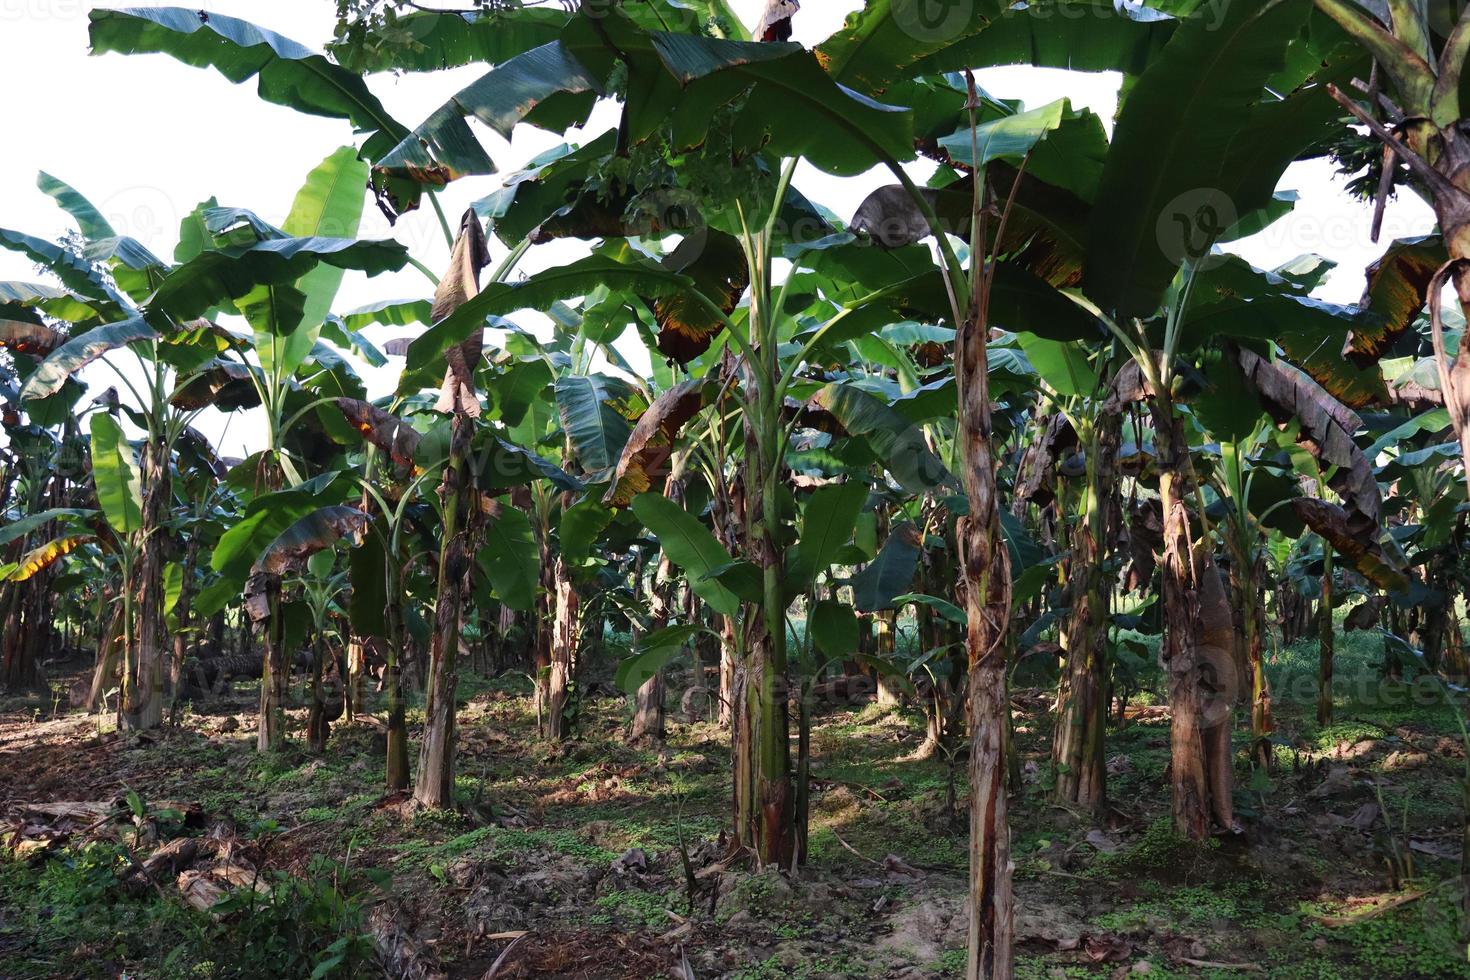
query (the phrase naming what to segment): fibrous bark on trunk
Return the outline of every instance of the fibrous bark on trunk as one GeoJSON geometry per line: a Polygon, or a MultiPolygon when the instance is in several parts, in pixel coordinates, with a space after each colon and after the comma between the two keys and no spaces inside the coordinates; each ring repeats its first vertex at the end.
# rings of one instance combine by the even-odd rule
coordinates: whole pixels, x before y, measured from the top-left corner
{"type": "Polygon", "coordinates": [[[1081,511],[1072,531],[1070,615],[1064,631],[1066,657],[1053,752],[1056,769],[1056,799],[1099,813],[1106,802],[1105,736],[1108,671],[1107,642],[1110,588],[1106,576],[1107,547],[1112,534],[1109,523],[1117,476],[1117,459],[1121,435],[1121,414],[1108,412],[1095,419],[1086,452],[1087,482],[1081,511]]]}

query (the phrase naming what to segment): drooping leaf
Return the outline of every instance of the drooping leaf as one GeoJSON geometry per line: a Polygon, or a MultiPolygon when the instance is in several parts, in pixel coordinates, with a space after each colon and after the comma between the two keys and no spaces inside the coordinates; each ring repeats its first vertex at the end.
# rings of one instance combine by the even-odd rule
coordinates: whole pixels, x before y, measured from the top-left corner
{"type": "Polygon", "coordinates": [[[912,113],[904,108],[883,104],[837,84],[812,54],[794,43],[739,42],[689,35],[652,32],[654,50],[667,69],[686,87],[674,124],[676,139],[682,147],[702,144],[715,108],[735,96],[734,84],[747,87],[746,104],[735,124],[736,135],[752,150],[765,146],[783,157],[801,157],[830,174],[854,175],[884,161],[901,161],[914,158],[912,113]],[[772,106],[781,106],[786,111],[770,112],[772,106]]]}
{"type": "Polygon", "coordinates": [[[237,361],[218,359],[209,364],[174,390],[169,400],[171,405],[186,411],[194,411],[212,405],[224,411],[254,407],[260,404],[258,389],[252,379],[254,369],[237,361]]]}
{"type": "Polygon", "coordinates": [[[831,414],[849,435],[860,438],[870,445],[897,482],[910,492],[921,493],[951,482],[953,478],[938,456],[930,449],[922,431],[878,398],[853,385],[833,382],[812,396],[810,403],[813,407],[831,414]]]}
{"type": "Polygon", "coordinates": [[[632,499],[631,508],[640,521],[656,535],[669,560],[684,571],[692,590],[714,610],[725,615],[735,615],[740,603],[735,593],[710,575],[731,562],[731,556],[698,519],[659,493],[643,493],[632,499]]]}
{"type": "Polygon", "coordinates": [[[1120,112],[1091,219],[1086,280],[1087,293],[1103,310],[1129,316],[1151,316],[1179,266],[1202,257],[1240,216],[1267,205],[1284,169],[1307,145],[1335,131],[1340,111],[1321,86],[1302,86],[1284,98],[1266,88],[1286,66],[1289,46],[1296,40],[1312,8],[1298,3],[1232,4],[1217,18],[1194,17],[1185,21],[1130,88],[1120,112]]]}
{"type": "Polygon", "coordinates": [[[948,622],[963,626],[967,621],[966,613],[960,607],[949,601],[935,596],[918,593],[909,593],[895,597],[895,604],[899,607],[911,602],[928,606],[936,611],[948,622]]]}
{"type": "Polygon", "coordinates": [[[686,237],[664,261],[663,266],[672,272],[688,276],[701,296],[708,299],[715,309],[711,309],[692,292],[676,292],[654,300],[655,319],[659,330],[657,344],[660,352],[680,363],[687,363],[708,350],[715,336],[724,328],[725,320],[716,314],[716,310],[727,316],[734,310],[749,283],[749,267],[743,250],[735,237],[715,229],[703,229],[686,237]]]}
{"type": "Polygon", "coordinates": [[[10,521],[0,528],[0,547],[23,537],[53,521],[58,521],[69,525],[81,522],[96,515],[97,511],[89,509],[69,508],[53,508],[10,521]]]}
{"type": "Polygon", "coordinates": [[[625,506],[638,494],[654,488],[667,474],[669,461],[680,430],[704,406],[706,382],[702,379],[692,379],[681,383],[658,397],[640,417],[626,441],[616,465],[611,485],[603,499],[605,503],[620,507],[625,506]]]}
{"type": "Polygon", "coordinates": [[[495,166],[467,124],[467,117],[473,116],[508,140],[514,127],[550,98],[559,95],[578,95],[576,106],[556,119],[563,127],[585,116],[600,86],[598,81],[558,39],[504,61],[451,98],[374,164],[377,171],[391,175],[407,177],[424,184],[442,186],[465,175],[494,173],[495,166]]]}
{"type": "Polygon", "coordinates": [[[876,558],[853,578],[854,604],[859,611],[867,612],[895,608],[898,596],[909,594],[922,548],[922,541],[917,528],[912,522],[905,521],[893,526],[876,558]]]}
{"type": "Polygon", "coordinates": [[[474,330],[482,328],[487,316],[508,314],[523,309],[547,310],[557,301],[587,295],[603,285],[611,289],[626,289],[647,297],[661,297],[692,288],[688,277],[670,273],[650,264],[619,261],[595,254],[571,264],[551,269],[515,283],[489,283],[477,296],[465,303],[453,314],[438,322],[410,345],[406,370],[413,373],[443,358],[450,347],[463,342],[474,330]]]}
{"type": "MultiPolygon", "coordinates": [[[[476,212],[471,208],[464,212],[451,255],[449,269],[438,285],[431,314],[433,321],[443,321],[480,292],[480,273],[490,260],[484,229],[476,212]]],[[[483,358],[483,325],[470,332],[463,342],[445,350],[446,372],[435,409],[440,412],[460,413],[476,419],[481,415],[481,408],[473,377],[483,358]]]]}
{"type": "MultiPolygon", "coordinates": [[[[371,276],[400,268],[407,263],[407,250],[398,242],[319,237],[266,239],[206,250],[173,270],[154,293],[149,305],[184,320],[199,317],[218,304],[242,298],[264,287],[290,287],[322,263],[340,270],[353,269],[371,276]]],[[[283,337],[302,323],[307,301],[303,297],[290,322],[283,318],[280,327],[283,337]]]]}
{"type": "Polygon", "coordinates": [[[341,502],[346,481],[338,482],[336,471],[328,471],[295,487],[261,495],[250,502],[242,518],[224,532],[211,555],[210,566],[219,576],[201,591],[196,600],[196,609],[201,616],[210,616],[239,596],[255,562],[276,539],[295,522],[320,508],[341,502]]]}
{"type": "Polygon", "coordinates": [[[478,554],[478,561],[492,587],[495,597],[512,609],[523,611],[531,609],[534,603],[540,565],[538,548],[528,514],[507,505],[488,525],[485,532],[485,543],[478,554]]]}
{"type": "Polygon", "coordinates": [[[369,517],[362,511],[352,506],[336,505],[318,509],[297,520],[276,537],[254,563],[252,572],[262,571],[272,575],[282,575],[298,569],[313,555],[336,544],[341,538],[361,535],[367,524],[369,517]]]}
{"type": "Polygon", "coordinates": [[[336,398],[335,404],[349,423],[361,433],[367,441],[381,450],[388,453],[395,464],[401,467],[411,467],[422,435],[407,423],[388,412],[362,400],[349,398],[336,398]]]}
{"type": "Polygon", "coordinates": [[[94,540],[94,536],[89,534],[63,536],[34,548],[21,557],[7,577],[9,581],[16,582],[24,581],[45,570],[82,545],[94,540]]]}
{"type": "Polygon", "coordinates": [[[560,420],[579,462],[589,473],[602,473],[618,465],[620,458],[632,432],[632,426],[626,413],[634,390],[625,381],[606,375],[570,375],[556,379],[555,387],[556,403],[560,420]]]}
{"type": "Polygon", "coordinates": [[[1397,339],[1409,330],[1425,306],[1430,280],[1447,258],[1442,239],[1437,235],[1394,241],[1381,257],[1368,267],[1366,288],[1361,304],[1382,319],[1370,321],[1353,330],[1343,355],[1360,367],[1375,363],[1387,353],[1397,339]]]}
{"type": "Polygon", "coordinates": [[[65,336],[58,331],[40,324],[23,322],[0,318],[0,348],[19,354],[40,358],[44,358],[65,342],[65,336]]]}
{"type": "Polygon", "coordinates": [[[808,627],[813,642],[817,649],[831,658],[850,657],[859,650],[859,624],[852,606],[832,599],[823,599],[814,606],[808,618],[808,627]]]}
{"type": "Polygon", "coordinates": [[[350,120],[357,129],[371,134],[363,148],[364,157],[375,160],[406,135],[408,129],[390,117],[379,100],[370,92],[361,77],[292,40],[242,20],[207,11],[174,7],[148,7],[123,10],[98,9],[90,11],[90,36],[93,54],[116,52],[125,54],[164,53],[194,67],[213,67],[236,85],[258,76],[258,95],[264,100],[309,114],[350,120]]]}
{"type": "Polygon", "coordinates": [[[100,412],[93,415],[91,421],[91,450],[93,477],[100,506],[109,525],[120,535],[129,535],[142,528],[142,497],[141,478],[136,458],[118,423],[111,415],[100,412]]]}
{"type": "Polygon", "coordinates": [[[631,696],[650,678],[656,674],[696,636],[712,632],[704,627],[694,624],[678,624],[650,632],[639,639],[634,655],[622,661],[616,670],[614,681],[618,688],[631,696]]]}
{"type": "Polygon", "coordinates": [[[850,16],[842,29],[818,47],[818,55],[840,83],[869,92],[882,92],[897,80],[996,65],[1023,64],[1080,71],[1118,71],[1136,76],[1147,66],[1174,31],[1177,22],[1148,7],[1120,7],[1108,0],[1042,0],[1018,6],[983,0],[971,3],[929,4],[912,0],[872,0],[850,16]]]}
{"type": "Polygon", "coordinates": [[[797,544],[789,556],[786,569],[789,583],[802,587],[811,582],[834,561],[839,551],[852,538],[859,514],[868,496],[868,487],[858,481],[819,487],[811,495],[804,506],[797,544]]]}

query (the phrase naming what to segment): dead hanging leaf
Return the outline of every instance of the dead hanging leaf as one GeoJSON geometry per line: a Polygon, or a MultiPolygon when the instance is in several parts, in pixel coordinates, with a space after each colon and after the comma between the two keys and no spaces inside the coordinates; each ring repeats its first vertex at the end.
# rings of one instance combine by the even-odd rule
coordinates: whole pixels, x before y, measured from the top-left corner
{"type": "Polygon", "coordinates": [[[1125,591],[1147,591],[1157,565],[1157,556],[1163,546],[1163,523],[1161,502],[1156,498],[1139,500],[1132,510],[1128,533],[1128,550],[1131,560],[1125,578],[1125,591]]]}
{"type": "MultiPolygon", "coordinates": [[[[452,252],[449,271],[440,281],[435,296],[431,314],[432,321],[438,323],[479,292],[479,275],[490,260],[483,227],[474,208],[469,208],[462,217],[460,230],[452,252]]],[[[476,329],[460,344],[445,352],[448,367],[436,410],[448,413],[461,413],[477,418],[482,413],[474,384],[474,373],[482,357],[483,345],[483,329],[476,329]]]]}
{"type": "Polygon", "coordinates": [[[800,8],[799,0],[768,0],[758,24],[752,33],[753,40],[764,42],[782,42],[789,41],[793,31],[791,20],[800,8]]]}
{"type": "Polygon", "coordinates": [[[1368,631],[1376,628],[1382,612],[1388,601],[1384,595],[1371,596],[1348,612],[1343,621],[1344,631],[1368,631]]]}
{"type": "Polygon", "coordinates": [[[9,580],[13,582],[25,581],[49,567],[82,545],[94,540],[93,535],[71,535],[58,538],[37,547],[23,556],[17,566],[10,574],[9,580]]]}
{"type": "Polygon", "coordinates": [[[1366,289],[1360,304],[1383,318],[1378,324],[1360,327],[1348,335],[1342,356],[1360,368],[1375,364],[1412,325],[1425,306],[1430,281],[1447,256],[1441,239],[1437,234],[1420,238],[1394,241],[1382,257],[1368,267],[1366,289]]]}
{"type": "Polygon", "coordinates": [[[252,368],[235,361],[217,360],[178,386],[170,397],[170,405],[185,411],[197,411],[210,405],[225,411],[253,408],[260,404],[259,392],[253,380],[252,368]]]}
{"type": "Polygon", "coordinates": [[[1054,499],[1050,478],[1060,456],[1078,446],[1078,440],[1075,430],[1064,414],[1057,413],[1048,419],[1041,438],[1028,445],[1018,467],[1015,494],[1017,500],[1034,502],[1044,507],[1054,499]]]}
{"type": "Polygon", "coordinates": [[[389,454],[396,465],[404,468],[411,466],[421,435],[406,422],[368,402],[356,399],[342,397],[335,399],[337,406],[349,422],[373,445],[389,454]]]}
{"type": "Polygon", "coordinates": [[[1119,413],[1127,406],[1152,396],[1153,392],[1138,362],[1130,360],[1120,368],[1114,378],[1103,406],[1103,411],[1109,413],[1119,413]]]}
{"type": "Polygon", "coordinates": [[[1361,573],[1383,588],[1399,589],[1408,582],[1379,545],[1381,497],[1371,462],[1353,438],[1364,425],[1359,417],[1294,366],[1278,361],[1270,361],[1243,347],[1235,353],[1248,385],[1254,390],[1269,414],[1279,424],[1297,423],[1297,440],[1324,468],[1335,467],[1328,483],[1343,501],[1344,506],[1309,498],[1294,498],[1291,504],[1298,517],[1327,541],[1361,573]]]}
{"type": "Polygon", "coordinates": [[[1404,573],[1392,564],[1379,546],[1376,530],[1366,535],[1359,530],[1361,515],[1354,515],[1338,505],[1316,498],[1298,497],[1291,500],[1291,506],[1299,518],[1313,531],[1330,543],[1335,552],[1341,557],[1347,559],[1354,569],[1378,586],[1393,591],[1407,587],[1408,580],[1404,573]]]}
{"type": "Polygon", "coordinates": [[[337,505],[321,508],[296,521],[278,536],[256,562],[252,570],[278,576],[302,566],[310,556],[334,545],[344,536],[360,534],[366,526],[367,515],[353,506],[337,505]]]}
{"type": "MultiPolygon", "coordinates": [[[[741,244],[732,236],[713,229],[703,229],[688,235],[662,263],[667,271],[682,273],[692,278],[698,291],[708,298],[726,315],[734,310],[749,283],[749,269],[741,244]]],[[[723,321],[684,292],[655,300],[653,307],[659,331],[657,345],[660,352],[680,363],[687,363],[705,352],[723,327],[723,321]]]]}
{"type": "Polygon", "coordinates": [[[258,623],[270,618],[270,591],[274,586],[272,577],[262,572],[254,571],[249,577],[242,593],[243,607],[252,623],[258,623]]]}
{"type": "Polygon", "coordinates": [[[1274,420],[1283,425],[1294,421],[1299,424],[1298,442],[1322,464],[1337,468],[1329,483],[1347,505],[1352,528],[1358,533],[1377,537],[1381,498],[1371,463],[1353,438],[1363,426],[1360,417],[1330,395],[1295,367],[1280,361],[1270,361],[1243,347],[1236,354],[1246,379],[1274,420]]]}
{"type": "Polygon", "coordinates": [[[704,379],[690,379],[662,394],[641,416],[630,435],[617,464],[612,484],[602,501],[617,507],[627,506],[633,497],[647,490],[667,474],[669,461],[680,429],[704,406],[704,379]]]}
{"type": "Polygon", "coordinates": [[[0,348],[16,353],[38,358],[43,358],[64,343],[66,338],[62,333],[44,325],[4,319],[0,319],[0,348]]]}

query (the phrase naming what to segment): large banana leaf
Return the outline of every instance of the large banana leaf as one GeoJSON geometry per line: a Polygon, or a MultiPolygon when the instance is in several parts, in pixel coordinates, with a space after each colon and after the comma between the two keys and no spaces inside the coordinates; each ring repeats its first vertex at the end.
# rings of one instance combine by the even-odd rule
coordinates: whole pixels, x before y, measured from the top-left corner
{"type": "Polygon", "coordinates": [[[435,71],[476,63],[496,64],[556,39],[571,15],[559,7],[546,8],[516,5],[475,10],[453,11],[422,10],[393,16],[388,30],[370,44],[337,46],[332,49],[344,66],[355,71],[435,71]]]}
{"type": "Polygon", "coordinates": [[[1308,4],[1271,2],[1262,4],[1230,4],[1218,18],[1197,16],[1185,21],[1128,92],[1122,108],[1092,214],[1085,285],[1089,295],[1102,309],[1126,316],[1151,316],[1180,265],[1203,254],[1241,216],[1268,205],[1282,171],[1308,146],[1335,129],[1340,111],[1319,85],[1304,87],[1283,99],[1266,88],[1286,66],[1289,46],[1297,39],[1312,8],[1308,4]]]}
{"type": "Polygon", "coordinates": [[[602,473],[616,467],[633,428],[627,413],[635,390],[626,382],[610,376],[597,374],[565,376],[555,381],[555,397],[559,418],[579,462],[589,473],[602,473]]]}
{"type": "MultiPolygon", "coordinates": [[[[368,166],[359,160],[353,147],[345,146],[334,151],[313,169],[296,195],[282,228],[290,237],[356,239],[359,230],[368,180],[368,166]]],[[[294,285],[307,297],[302,322],[309,327],[323,323],[330,310],[344,275],[342,268],[323,262],[308,272],[294,285]]]]}
{"type": "MultiPolygon", "coordinates": [[[[291,286],[320,264],[365,272],[370,276],[402,268],[408,258],[406,248],[398,242],[326,237],[284,238],[267,239],[204,251],[169,273],[150,300],[149,308],[164,311],[180,319],[191,319],[222,303],[246,297],[259,287],[291,286]]],[[[292,314],[299,324],[306,308],[303,298],[300,311],[292,314]]]]}
{"type": "Polygon", "coordinates": [[[478,554],[478,561],[496,596],[504,605],[523,612],[532,608],[538,583],[539,551],[529,517],[525,512],[504,504],[499,515],[490,522],[485,532],[485,543],[478,554]]]}
{"type": "Polygon", "coordinates": [[[688,277],[668,272],[654,265],[638,262],[623,262],[595,254],[571,264],[551,269],[515,283],[499,282],[488,284],[480,293],[422,335],[409,347],[406,372],[412,373],[441,360],[450,347],[461,342],[484,323],[486,317],[511,313],[523,309],[547,310],[557,301],[587,295],[603,285],[611,289],[627,289],[645,297],[659,297],[690,290],[693,283],[688,277]]]}
{"type": "Polygon", "coordinates": [[[95,271],[91,265],[75,254],[52,243],[10,229],[0,228],[0,247],[20,253],[33,262],[48,269],[68,288],[84,297],[110,303],[117,311],[130,312],[131,305],[117,290],[95,271]]]}
{"type": "Polygon", "coordinates": [[[66,508],[53,508],[15,520],[7,522],[0,530],[0,547],[25,536],[53,521],[58,521],[70,524],[96,516],[97,511],[90,509],[66,508]]]}
{"type": "Polygon", "coordinates": [[[93,477],[100,506],[109,525],[120,535],[129,535],[142,528],[142,498],[141,477],[133,450],[115,419],[102,411],[91,416],[91,452],[93,477]]]}
{"type": "Polygon", "coordinates": [[[917,528],[912,522],[903,522],[893,526],[876,558],[852,579],[855,607],[861,611],[868,612],[896,607],[898,598],[911,592],[918,561],[922,548],[922,541],[917,528]]]}
{"type": "Polygon", "coordinates": [[[28,315],[31,310],[38,309],[54,318],[75,325],[87,325],[99,316],[98,303],[69,290],[43,284],[15,281],[0,281],[0,311],[12,316],[28,315]]]}
{"type": "Polygon", "coordinates": [[[732,41],[655,31],[650,35],[655,52],[669,72],[686,87],[671,122],[677,147],[702,145],[716,108],[729,102],[744,88],[746,101],[733,128],[740,147],[752,151],[765,146],[778,155],[803,157],[819,169],[838,175],[854,175],[881,163],[914,158],[912,113],[907,109],[880,103],[836,83],[813,54],[795,44],[732,41]]]}
{"type": "Polygon", "coordinates": [[[353,487],[349,481],[337,481],[337,472],[328,472],[289,489],[261,495],[250,502],[242,518],[222,535],[211,557],[211,567],[219,576],[201,591],[196,601],[196,611],[203,616],[210,616],[238,597],[251,573],[252,566],[273,542],[294,523],[325,505],[340,503],[345,492],[353,487]]]}
{"type": "Polygon", "coordinates": [[[640,521],[656,535],[669,560],[684,571],[691,589],[716,611],[726,615],[735,615],[740,603],[739,597],[712,575],[731,565],[731,556],[698,519],[660,493],[643,493],[633,499],[631,508],[640,521]]]}
{"type": "Polygon", "coordinates": [[[441,186],[466,175],[492,173],[495,166],[468,126],[467,117],[474,116],[508,140],[515,126],[528,117],[553,129],[563,129],[585,118],[600,87],[598,80],[557,40],[511,58],[459,92],[374,164],[378,171],[441,186]]]}
{"type": "Polygon", "coordinates": [[[38,175],[37,184],[39,189],[56,200],[59,206],[75,219],[83,237],[94,240],[116,237],[117,233],[112,226],[90,201],[69,184],[43,171],[38,175]]]}
{"type": "Polygon", "coordinates": [[[852,537],[858,516],[868,496],[868,488],[864,483],[847,482],[821,487],[814,491],[803,507],[801,527],[796,546],[789,554],[786,566],[789,583],[802,589],[833,562],[839,551],[852,537]]]}
{"type": "Polygon", "coordinates": [[[253,570],[275,575],[282,575],[299,568],[313,555],[335,545],[343,536],[360,536],[368,521],[368,516],[357,508],[344,505],[333,505],[315,510],[294,522],[275,538],[256,561],[253,570]]]}
{"type": "Polygon", "coordinates": [[[820,45],[816,53],[839,83],[867,92],[879,94],[901,79],[1006,64],[1023,64],[1080,71],[1120,71],[1131,75],[1141,72],[1173,33],[1177,21],[1150,10],[1119,6],[1110,0],[1038,0],[1019,6],[991,0],[945,3],[924,0],[871,0],[848,17],[844,27],[820,45]]]}
{"type": "Polygon", "coordinates": [[[258,94],[263,100],[314,115],[350,120],[356,129],[370,134],[363,148],[364,157],[375,160],[405,136],[408,129],[391,117],[359,76],[295,41],[242,20],[202,10],[177,7],[145,7],[119,10],[97,9],[90,11],[90,36],[93,54],[116,52],[125,54],[164,53],[194,67],[213,67],[236,85],[258,76],[258,94]]]}
{"type": "Polygon", "coordinates": [[[953,478],[938,456],[930,449],[921,430],[899,414],[883,400],[853,385],[833,382],[817,392],[811,399],[812,406],[830,413],[841,425],[846,434],[860,438],[872,447],[881,462],[899,484],[911,493],[921,493],[952,482],[953,478]]]}
{"type": "Polygon", "coordinates": [[[27,380],[20,393],[23,400],[33,400],[45,398],[56,393],[79,371],[108,352],[135,342],[154,340],[160,336],[139,315],[130,319],[96,328],[69,340],[50,353],[27,380]]]}

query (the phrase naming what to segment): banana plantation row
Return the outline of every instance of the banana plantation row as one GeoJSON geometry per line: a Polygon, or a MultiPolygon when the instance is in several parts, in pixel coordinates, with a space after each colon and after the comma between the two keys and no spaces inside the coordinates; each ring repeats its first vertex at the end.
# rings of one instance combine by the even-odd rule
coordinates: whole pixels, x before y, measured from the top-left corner
{"type": "Polygon", "coordinates": [[[544,737],[567,737],[579,672],[608,660],[614,637],[633,636],[616,678],[634,700],[630,737],[661,738],[665,701],[677,694],[729,724],[734,759],[732,841],[754,864],[799,865],[807,848],[811,714],[821,695],[872,676],[882,699],[914,698],[928,717],[928,751],[970,752],[970,976],[1010,976],[1012,914],[1007,806],[1010,670],[1037,657],[1055,681],[1055,798],[1094,815],[1107,810],[1107,728],[1153,657],[1167,674],[1174,827],[1187,838],[1239,831],[1231,797],[1237,773],[1276,765],[1266,654],[1278,637],[1321,636],[1319,717],[1330,720],[1335,610],[1352,603],[1352,626],[1382,630],[1385,672],[1463,682],[1470,673],[1458,623],[1470,404],[1461,309],[1440,307],[1446,285],[1470,302],[1470,181],[1462,106],[1470,18],[1442,23],[1430,4],[1393,0],[1388,24],[1346,0],[1228,4],[1047,0],[1017,8],[980,0],[935,27],[904,0],[871,0],[814,51],[789,41],[797,3],[775,2],[752,32],[719,0],[584,3],[573,8],[505,3],[454,13],[347,3],[331,59],[251,23],[182,8],[93,11],[94,52],[160,53],[256,86],[266,102],[350,122],[358,137],[309,173],[281,226],[212,198],[189,213],[168,259],[121,233],[67,182],[39,178],[78,229],[59,243],[0,228],[0,243],[44,269],[46,282],[0,282],[0,347],[4,347],[4,685],[24,691],[57,646],[96,647],[95,678],[74,696],[134,731],[164,724],[190,698],[234,675],[260,678],[259,750],[286,743],[292,665],[305,667],[306,741],[319,752],[339,714],[386,717],[385,783],[436,809],[455,806],[456,680],[466,667],[531,672],[544,737]],[[1314,254],[1262,271],[1221,248],[1290,214],[1294,197],[1276,189],[1290,163],[1331,153],[1365,197],[1417,193],[1435,208],[1439,232],[1385,244],[1356,306],[1312,298],[1334,263],[1314,254]],[[1065,100],[1034,108],[979,88],[971,71],[1005,63],[1125,74],[1114,124],[1065,100]],[[483,61],[494,66],[414,129],[395,120],[373,93],[376,72],[440,70],[483,61]],[[567,132],[611,100],[618,120],[502,176],[468,124],[567,132]],[[365,205],[390,216],[434,208],[453,253],[439,276],[396,241],[356,238],[365,205]],[[414,265],[434,297],[341,311],[335,298],[346,271],[378,274],[414,265]],[[843,217],[803,194],[798,175],[858,176],[877,167],[889,181],[843,217]],[[222,459],[198,426],[240,411],[262,432],[249,459],[222,459]],[[435,195],[453,181],[480,181],[486,194],[453,225],[435,195]],[[521,275],[539,248],[573,239],[585,244],[574,261],[521,275]],[[400,369],[395,392],[370,401],[355,364],[400,369]],[[694,663],[693,692],[665,691],[669,663],[694,663]],[[896,624],[913,616],[918,656],[895,655],[896,624]],[[405,722],[410,701],[425,714],[416,747],[405,722]],[[522,311],[546,313],[552,329],[530,330],[522,311]],[[398,330],[380,350],[363,331],[398,330]],[[651,372],[628,363],[646,345],[651,372]]]}

